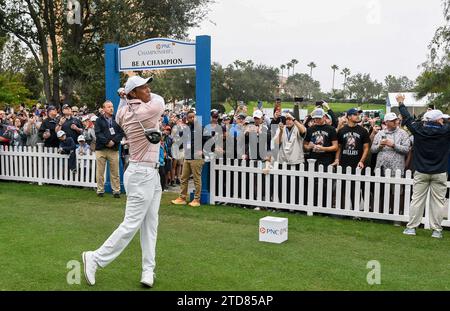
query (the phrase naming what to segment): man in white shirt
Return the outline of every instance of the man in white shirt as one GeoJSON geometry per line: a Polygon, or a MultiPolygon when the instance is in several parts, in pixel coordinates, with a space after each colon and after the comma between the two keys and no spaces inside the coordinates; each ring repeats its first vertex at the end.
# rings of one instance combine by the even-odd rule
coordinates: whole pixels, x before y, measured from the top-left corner
{"type": "Polygon", "coordinates": [[[89,285],[95,285],[95,275],[97,267],[105,267],[121,254],[140,228],[140,233],[142,253],[142,271],[141,284],[152,288],[154,280],[155,256],[159,208],[162,192],[158,170],[159,162],[160,134],[155,139],[145,136],[144,129],[154,129],[159,127],[160,118],[164,111],[165,104],[161,96],[151,93],[148,84],[153,78],[144,79],[138,76],[134,76],[129,78],[125,86],[126,104],[119,108],[117,115],[118,124],[123,128],[129,145],[130,161],[124,176],[124,184],[127,195],[127,202],[124,220],[100,248],[94,251],[83,252],[83,260],[85,277],[89,285]]]}

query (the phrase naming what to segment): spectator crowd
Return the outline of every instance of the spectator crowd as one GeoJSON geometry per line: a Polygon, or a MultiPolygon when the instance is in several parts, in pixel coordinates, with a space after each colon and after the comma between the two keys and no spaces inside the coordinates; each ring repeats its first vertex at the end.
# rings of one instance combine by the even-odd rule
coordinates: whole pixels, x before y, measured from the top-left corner
{"type": "MultiPolygon", "coordinates": [[[[200,206],[201,174],[203,163],[214,157],[241,161],[253,160],[266,170],[276,168],[273,163],[287,164],[288,169],[299,169],[300,164],[307,164],[308,159],[315,159],[315,170],[320,165],[350,167],[353,172],[371,167],[373,171],[379,167],[384,177],[389,170],[392,177],[398,169],[403,173],[407,170],[428,174],[447,173],[449,166],[449,116],[431,108],[423,115],[412,117],[402,104],[405,98],[400,95],[396,98],[400,105],[400,114],[388,113],[383,116],[379,114],[365,114],[357,107],[337,115],[325,101],[316,102],[316,107],[306,118],[300,119],[300,101],[295,102],[293,111],[282,111],[281,99],[276,99],[271,118],[266,115],[259,105],[251,114],[243,103],[234,111],[224,115],[212,109],[210,122],[200,122],[193,108],[186,106],[180,109],[166,109],[161,117],[160,128],[161,133],[159,170],[163,189],[181,184],[181,195],[173,204],[187,204],[187,182],[192,174],[196,190],[193,206],[200,206]],[[431,148],[438,149],[421,150],[424,142],[431,148]],[[437,140],[442,144],[437,146],[427,142],[437,140]],[[432,155],[436,150],[440,150],[438,155],[432,155]]],[[[127,142],[122,130],[115,121],[113,104],[107,100],[95,114],[86,109],[67,105],[60,107],[35,105],[29,110],[22,104],[17,112],[0,110],[0,144],[14,146],[35,146],[41,143],[46,147],[58,148],[58,152],[71,155],[73,159],[77,156],[95,153],[98,161],[97,168],[98,195],[103,196],[103,174],[107,160],[114,172],[118,172],[118,158],[127,166],[127,142]]],[[[114,196],[120,197],[120,186],[118,174],[111,176],[114,196]]],[[[77,163],[72,159],[72,170],[77,163]]],[[[356,191],[353,183],[351,193],[356,191]]]]}

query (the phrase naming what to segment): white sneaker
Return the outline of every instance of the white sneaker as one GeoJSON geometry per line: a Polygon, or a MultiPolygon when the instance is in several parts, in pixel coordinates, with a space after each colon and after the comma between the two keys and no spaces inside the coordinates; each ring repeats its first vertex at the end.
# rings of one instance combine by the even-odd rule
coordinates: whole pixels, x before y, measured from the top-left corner
{"type": "Polygon", "coordinates": [[[259,207],[254,208],[255,211],[260,211],[262,209],[259,207]]]}
{"type": "Polygon", "coordinates": [[[403,234],[408,235],[415,236],[416,234],[416,230],[413,228],[406,228],[403,232],[403,234]]]}
{"type": "Polygon", "coordinates": [[[150,288],[153,287],[154,281],[154,273],[152,272],[143,272],[142,275],[140,283],[145,286],[150,288]]]}
{"type": "Polygon", "coordinates": [[[95,285],[95,274],[98,267],[97,263],[96,263],[94,258],[94,254],[92,251],[82,252],[82,256],[84,268],[84,272],[85,278],[88,284],[92,286],[93,285],[95,285]]]}
{"type": "Polygon", "coordinates": [[[442,239],[443,237],[443,235],[441,231],[433,230],[432,236],[433,238],[442,239]]]}

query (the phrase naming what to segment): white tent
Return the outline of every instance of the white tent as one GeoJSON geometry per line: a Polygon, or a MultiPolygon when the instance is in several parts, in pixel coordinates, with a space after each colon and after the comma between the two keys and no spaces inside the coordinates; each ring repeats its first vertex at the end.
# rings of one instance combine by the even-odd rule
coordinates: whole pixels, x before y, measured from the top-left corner
{"type": "Polygon", "coordinates": [[[388,96],[386,106],[386,112],[391,112],[391,109],[395,107],[398,108],[398,104],[396,98],[397,94],[402,94],[406,97],[404,103],[410,112],[415,113],[419,113],[424,111],[427,107],[431,100],[430,96],[427,96],[421,99],[420,100],[415,97],[417,93],[413,93],[409,92],[411,93],[389,93],[388,96]]]}

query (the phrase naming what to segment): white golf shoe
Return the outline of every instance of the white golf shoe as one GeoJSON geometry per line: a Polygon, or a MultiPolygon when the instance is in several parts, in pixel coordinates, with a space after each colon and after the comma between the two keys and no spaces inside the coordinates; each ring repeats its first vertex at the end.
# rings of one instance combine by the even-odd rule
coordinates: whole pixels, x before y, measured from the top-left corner
{"type": "Polygon", "coordinates": [[[143,272],[142,275],[140,283],[145,286],[150,288],[153,287],[154,281],[154,273],[152,272],[143,272]]]}
{"type": "Polygon", "coordinates": [[[85,278],[88,284],[92,286],[93,285],[95,285],[95,274],[98,267],[97,263],[96,263],[94,258],[94,254],[92,251],[82,252],[82,256],[84,268],[84,272],[85,278]]]}

